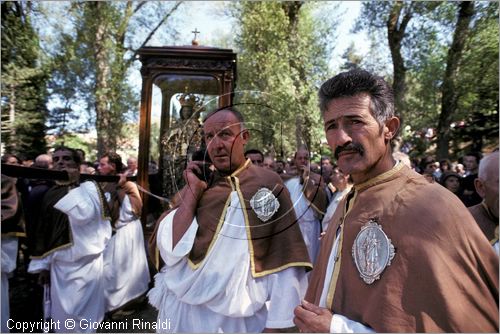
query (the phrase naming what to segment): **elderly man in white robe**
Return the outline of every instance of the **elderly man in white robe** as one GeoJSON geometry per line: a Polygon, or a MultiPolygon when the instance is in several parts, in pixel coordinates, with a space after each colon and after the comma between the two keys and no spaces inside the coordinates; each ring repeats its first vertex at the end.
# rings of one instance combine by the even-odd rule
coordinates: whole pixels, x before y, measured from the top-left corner
{"type": "Polygon", "coordinates": [[[325,183],[320,175],[310,171],[309,156],[309,152],[305,147],[301,147],[295,154],[294,159],[298,171],[298,175],[287,180],[285,184],[290,193],[295,212],[313,265],[319,252],[319,240],[321,233],[321,224],[322,218],[325,213],[328,201],[325,183]]]}
{"type": "Polygon", "coordinates": [[[61,325],[52,328],[58,332],[95,332],[95,326],[89,326],[90,322],[99,322],[103,320],[105,306],[103,276],[103,252],[111,236],[111,226],[105,210],[104,195],[95,182],[85,182],[76,187],[80,159],[75,151],[68,148],[59,148],[53,153],[54,169],[69,171],[70,181],[63,183],[59,182],[47,192],[42,201],[42,215],[38,229],[36,246],[28,270],[32,273],[40,273],[39,282],[50,286],[51,307],[49,316],[61,325]]]}
{"type": "Polygon", "coordinates": [[[300,299],[306,287],[306,269],[311,267],[306,248],[295,218],[288,192],[277,174],[253,164],[244,158],[244,144],[248,141],[249,133],[244,127],[242,115],[233,109],[223,109],[210,114],[205,121],[203,128],[207,151],[217,171],[207,176],[201,162],[191,161],[183,174],[187,184],[180,192],[178,207],[168,213],[158,223],[157,244],[165,265],[155,279],[155,286],[149,294],[150,303],[159,309],[157,332],[255,332],[285,330],[293,330],[293,302],[300,299]]]}

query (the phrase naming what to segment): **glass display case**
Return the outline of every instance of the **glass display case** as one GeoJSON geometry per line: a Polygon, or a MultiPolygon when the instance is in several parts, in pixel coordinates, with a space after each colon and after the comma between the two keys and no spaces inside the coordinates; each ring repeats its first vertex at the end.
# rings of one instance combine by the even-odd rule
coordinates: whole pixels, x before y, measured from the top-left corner
{"type": "MultiPolygon", "coordinates": [[[[179,47],[143,47],[138,52],[142,65],[141,69],[142,81],[138,165],[138,185],[157,196],[169,199],[183,186],[182,172],[193,153],[202,148],[201,121],[207,113],[220,107],[231,104],[236,80],[236,54],[231,50],[197,46],[179,47]]],[[[166,202],[151,196],[144,196],[143,223],[149,213],[154,219],[167,207],[166,202]]]]}

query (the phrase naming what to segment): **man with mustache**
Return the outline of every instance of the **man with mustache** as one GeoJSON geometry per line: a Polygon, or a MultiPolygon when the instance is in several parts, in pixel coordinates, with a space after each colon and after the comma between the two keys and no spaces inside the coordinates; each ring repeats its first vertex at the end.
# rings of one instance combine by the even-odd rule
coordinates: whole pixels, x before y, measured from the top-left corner
{"type": "Polygon", "coordinates": [[[310,170],[310,154],[308,149],[304,147],[300,147],[295,154],[294,161],[298,174],[286,181],[285,184],[290,193],[296,215],[312,262],[314,265],[319,249],[319,240],[321,233],[321,220],[325,212],[328,203],[325,185],[321,176],[315,173],[310,170]]]}
{"type": "Polygon", "coordinates": [[[394,101],[392,89],[382,78],[359,69],[339,74],[325,82],[320,88],[319,99],[327,139],[342,172],[351,175],[354,185],[350,193],[340,202],[323,239],[319,256],[312,274],[305,300],[295,310],[295,324],[303,332],[498,332],[498,258],[467,209],[456,196],[439,185],[429,183],[419,174],[392,158],[391,143],[401,123],[394,113],[394,101]]]}
{"type": "Polygon", "coordinates": [[[205,182],[195,174],[202,175],[202,161],[191,161],[183,174],[186,184],[177,197],[178,206],[163,216],[159,222],[156,242],[165,265],[155,278],[155,286],[148,295],[151,304],[159,310],[157,331],[174,332],[252,332],[275,331],[293,327],[293,308],[303,295],[307,284],[306,271],[311,265],[292,206],[288,192],[277,174],[269,170],[255,166],[244,155],[244,147],[250,135],[244,125],[242,115],[234,109],[224,108],[208,115],[203,124],[203,136],[211,162],[216,169],[205,182]]]}

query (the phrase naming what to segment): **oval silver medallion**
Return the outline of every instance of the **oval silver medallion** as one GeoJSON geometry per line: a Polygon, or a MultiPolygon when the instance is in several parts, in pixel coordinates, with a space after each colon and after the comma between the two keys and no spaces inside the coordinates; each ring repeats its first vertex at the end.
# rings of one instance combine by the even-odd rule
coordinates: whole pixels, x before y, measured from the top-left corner
{"type": "Polygon", "coordinates": [[[370,284],[379,279],[381,274],[391,262],[395,255],[395,249],[392,243],[375,219],[371,219],[368,223],[363,226],[355,239],[352,249],[352,254],[354,261],[362,279],[363,279],[365,283],[370,284]]]}
{"type": "Polygon", "coordinates": [[[279,210],[280,204],[278,200],[274,195],[270,189],[263,187],[256,192],[250,201],[250,205],[256,214],[259,219],[264,222],[268,220],[279,210]]]}

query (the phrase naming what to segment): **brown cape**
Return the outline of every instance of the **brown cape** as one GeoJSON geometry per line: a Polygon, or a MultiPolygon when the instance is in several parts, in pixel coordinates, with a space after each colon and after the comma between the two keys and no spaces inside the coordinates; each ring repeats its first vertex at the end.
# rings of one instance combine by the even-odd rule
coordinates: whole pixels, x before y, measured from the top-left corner
{"type": "Polygon", "coordinates": [[[248,161],[230,176],[225,177],[215,174],[214,179],[209,188],[205,191],[198,204],[196,215],[199,227],[193,247],[188,257],[195,267],[202,261],[209,250],[211,244],[223,224],[226,210],[229,204],[230,193],[234,190],[238,192],[244,211],[245,223],[247,227],[247,235],[250,241],[249,248],[251,255],[251,268],[253,277],[260,277],[294,266],[301,266],[307,268],[312,268],[304,241],[297,222],[288,191],[277,174],[252,164],[248,161]],[[268,188],[278,200],[280,204],[279,210],[268,221],[264,222],[259,219],[250,204],[250,200],[260,188],[268,188]]]}
{"type": "MultiPolygon", "coordinates": [[[[31,258],[37,259],[45,257],[55,251],[69,247],[73,245],[71,226],[67,215],[54,207],[55,204],[66,195],[73,188],[68,185],[56,185],[47,191],[43,198],[40,211],[41,213],[37,227],[35,245],[31,258]]],[[[109,208],[105,205],[104,194],[96,181],[86,181],[94,183],[99,194],[103,216],[109,218],[109,208]]]]}
{"type": "Polygon", "coordinates": [[[25,230],[24,221],[22,214],[21,202],[19,196],[16,185],[16,179],[1,174],[1,232],[2,236],[14,236],[21,237],[25,236],[25,230]]]}
{"type": "Polygon", "coordinates": [[[54,208],[54,205],[68,193],[71,187],[64,185],[65,186],[56,185],[47,191],[42,201],[40,210],[41,214],[37,226],[35,244],[33,252],[31,257],[35,259],[42,258],[57,250],[69,247],[73,244],[68,216],[64,213],[54,208]]]}
{"type": "MultiPolygon", "coordinates": [[[[311,204],[314,210],[318,212],[319,214],[324,215],[328,206],[328,199],[326,191],[326,187],[325,183],[322,178],[322,176],[314,172],[310,172],[308,177],[305,180],[302,191],[307,199],[311,204]]],[[[279,175],[283,182],[285,182],[291,179],[300,176],[295,174],[286,174],[284,173],[279,175]]]]}
{"type": "Polygon", "coordinates": [[[133,213],[136,217],[140,217],[142,208],[142,201],[137,187],[132,181],[128,181],[121,186],[114,182],[105,182],[99,183],[103,193],[110,193],[110,198],[106,202],[110,211],[111,221],[113,232],[115,231],[116,224],[119,218],[120,214],[121,205],[126,195],[128,194],[131,205],[133,213]]]}
{"type": "MultiPolygon", "coordinates": [[[[231,191],[236,190],[243,203],[245,221],[249,241],[249,250],[251,254],[251,268],[253,277],[261,277],[294,266],[305,267],[306,271],[312,268],[304,241],[298,225],[288,191],[277,174],[273,172],[251,164],[249,159],[245,164],[230,176],[224,177],[214,172],[214,178],[198,203],[196,216],[199,227],[196,236],[193,247],[189,255],[190,264],[195,268],[202,262],[210,248],[211,243],[217,236],[217,232],[222,227],[231,191]],[[266,222],[261,221],[251,207],[250,200],[260,188],[268,188],[278,200],[280,204],[279,210],[266,222]]],[[[170,210],[159,219],[152,237],[149,242],[150,250],[155,248],[157,230],[160,222],[170,210]]],[[[153,253],[158,253],[155,249],[153,253]]]]}
{"type": "Polygon", "coordinates": [[[333,217],[322,243],[320,253],[311,277],[305,299],[318,305],[325,282],[325,272],[338,227],[342,224],[341,232],[340,257],[337,261],[329,289],[327,305],[335,314],[339,314],[370,327],[377,332],[498,332],[498,258],[468,211],[456,196],[439,185],[429,183],[420,175],[400,164],[391,170],[363,184],[355,185],[351,195],[343,199],[333,217]],[[391,265],[381,273],[381,278],[368,285],[361,278],[351,253],[354,241],[363,226],[372,218],[376,218],[397,251],[391,265]],[[350,208],[346,211],[346,203],[349,199],[350,208]]]}

